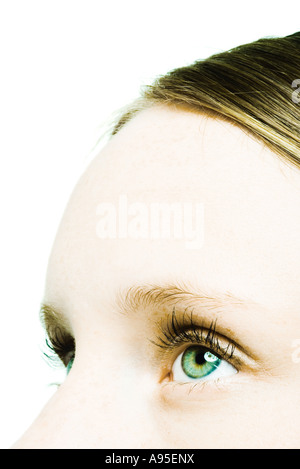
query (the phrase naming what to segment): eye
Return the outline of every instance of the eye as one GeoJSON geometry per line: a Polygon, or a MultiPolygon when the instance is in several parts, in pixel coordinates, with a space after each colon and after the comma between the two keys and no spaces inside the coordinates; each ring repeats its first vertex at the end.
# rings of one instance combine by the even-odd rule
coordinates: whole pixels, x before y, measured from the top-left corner
{"type": "Polygon", "coordinates": [[[233,375],[237,373],[237,370],[227,361],[214,354],[207,348],[196,345],[189,347],[176,358],[172,368],[172,373],[173,381],[184,383],[189,382],[215,380],[219,378],[233,375]]]}
{"type": "Polygon", "coordinates": [[[74,360],[75,358],[74,353],[69,360],[66,366],[66,372],[68,375],[73,365],[74,360]]]}

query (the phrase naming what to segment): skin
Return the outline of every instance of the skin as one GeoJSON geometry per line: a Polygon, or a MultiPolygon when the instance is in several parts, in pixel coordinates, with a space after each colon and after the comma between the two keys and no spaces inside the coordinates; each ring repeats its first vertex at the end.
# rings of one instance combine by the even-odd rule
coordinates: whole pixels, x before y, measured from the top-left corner
{"type": "MultiPolygon", "coordinates": [[[[59,229],[50,258],[44,300],[60,311],[76,341],[76,358],[70,373],[33,424],[13,448],[299,448],[300,420],[300,366],[296,343],[300,338],[300,215],[300,170],[284,163],[277,155],[233,124],[185,110],[162,106],[156,106],[138,114],[108,143],[87,169],[74,189],[59,229]],[[241,362],[237,373],[202,384],[173,384],[172,366],[176,358],[189,344],[182,344],[174,352],[164,351],[149,341],[157,336],[158,321],[172,311],[166,303],[152,307],[140,305],[128,313],[117,295],[133,285],[173,285],[188,284],[187,291],[234,295],[248,302],[209,308],[195,307],[195,316],[208,324],[217,318],[216,330],[237,343],[241,362]],[[99,239],[95,230],[100,219],[96,207],[102,202],[113,202],[117,206],[120,194],[126,194],[129,203],[175,202],[203,203],[204,209],[204,243],[200,249],[187,249],[183,240],[166,239],[99,239]]],[[[178,308],[187,306],[178,299],[178,308]]]]}

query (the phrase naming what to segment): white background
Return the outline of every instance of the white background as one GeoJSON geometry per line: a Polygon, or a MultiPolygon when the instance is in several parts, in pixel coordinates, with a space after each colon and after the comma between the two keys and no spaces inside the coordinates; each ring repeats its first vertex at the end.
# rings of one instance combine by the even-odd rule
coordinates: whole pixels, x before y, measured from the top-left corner
{"type": "Polygon", "coordinates": [[[38,319],[39,306],[42,299],[48,257],[62,213],[73,186],[88,163],[105,142],[92,151],[112,113],[138,96],[140,87],[173,68],[185,65],[220,51],[267,36],[288,35],[300,30],[298,2],[288,2],[286,6],[274,1],[244,2],[239,1],[155,0],[148,1],[114,0],[35,0],[0,0],[0,158],[1,241],[0,245],[1,309],[0,350],[1,354],[0,447],[7,448],[22,434],[55,390],[49,383],[61,378],[61,372],[53,371],[42,359],[44,335],[38,319]]]}

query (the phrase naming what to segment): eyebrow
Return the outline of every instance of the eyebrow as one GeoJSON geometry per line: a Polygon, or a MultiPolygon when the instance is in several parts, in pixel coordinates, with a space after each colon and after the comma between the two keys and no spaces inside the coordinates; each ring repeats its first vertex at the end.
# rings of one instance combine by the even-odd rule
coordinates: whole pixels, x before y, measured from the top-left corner
{"type": "MultiPolygon", "coordinates": [[[[252,305],[258,305],[256,302],[248,298],[237,296],[230,291],[220,292],[203,288],[199,289],[195,289],[185,283],[177,284],[176,283],[161,285],[153,284],[133,285],[128,288],[121,289],[116,293],[115,303],[120,313],[126,315],[131,316],[139,310],[147,308],[160,308],[165,307],[170,309],[179,306],[185,308],[201,308],[207,312],[211,312],[216,315],[222,313],[229,308],[247,308],[252,305]]],[[[40,315],[41,321],[49,336],[51,331],[58,327],[64,330],[68,330],[70,325],[64,313],[55,307],[50,303],[42,303],[40,311],[40,315]]]]}
{"type": "Polygon", "coordinates": [[[148,285],[134,285],[125,290],[120,290],[116,298],[116,302],[120,310],[126,314],[131,314],[142,308],[153,307],[161,307],[163,306],[171,308],[179,305],[185,307],[202,307],[207,310],[211,310],[215,313],[219,313],[224,312],[224,308],[247,308],[252,305],[257,305],[259,304],[249,298],[236,296],[231,291],[219,292],[202,288],[195,289],[185,283],[178,284],[157,285],[150,284],[148,285]]]}

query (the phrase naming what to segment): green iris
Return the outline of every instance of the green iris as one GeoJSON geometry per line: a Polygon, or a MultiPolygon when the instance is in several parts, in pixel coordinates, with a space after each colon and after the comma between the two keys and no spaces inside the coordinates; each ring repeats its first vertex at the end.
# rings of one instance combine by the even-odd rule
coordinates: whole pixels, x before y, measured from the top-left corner
{"type": "Polygon", "coordinates": [[[72,367],[74,360],[75,357],[73,356],[68,362],[67,367],[66,365],[66,370],[67,374],[69,373],[72,367]]]}
{"type": "Polygon", "coordinates": [[[202,347],[198,346],[190,346],[183,354],[181,364],[184,372],[188,377],[196,379],[202,378],[207,376],[218,368],[221,362],[221,359],[214,355],[206,349],[202,347]]]}

